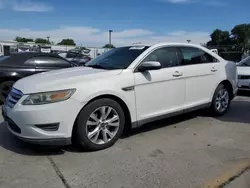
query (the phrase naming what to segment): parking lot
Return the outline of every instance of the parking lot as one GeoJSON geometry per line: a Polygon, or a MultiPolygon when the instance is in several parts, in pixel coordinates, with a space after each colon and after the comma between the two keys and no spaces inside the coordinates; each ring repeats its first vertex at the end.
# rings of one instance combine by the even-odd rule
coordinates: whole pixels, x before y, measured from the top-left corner
{"type": "Polygon", "coordinates": [[[225,183],[230,183],[227,187],[235,187],[233,184],[239,185],[240,178],[246,176],[248,172],[243,173],[249,166],[250,152],[250,148],[249,144],[250,140],[250,97],[245,95],[236,97],[232,104],[230,111],[225,116],[218,118],[207,117],[205,112],[197,112],[168,119],[146,125],[141,128],[132,131],[129,136],[122,138],[112,147],[103,151],[93,152],[82,151],[78,148],[71,146],[60,148],[41,148],[38,146],[32,146],[22,142],[12,136],[8,131],[5,124],[1,122],[0,129],[0,187],[7,188],[36,188],[40,187],[53,188],[59,188],[64,187],[68,188],[97,187],[119,188],[146,187],[150,188],[159,187],[172,187],[176,188],[183,187],[215,187],[225,183]],[[227,182],[230,178],[235,179],[238,175],[239,178],[231,182],[227,182]]]}

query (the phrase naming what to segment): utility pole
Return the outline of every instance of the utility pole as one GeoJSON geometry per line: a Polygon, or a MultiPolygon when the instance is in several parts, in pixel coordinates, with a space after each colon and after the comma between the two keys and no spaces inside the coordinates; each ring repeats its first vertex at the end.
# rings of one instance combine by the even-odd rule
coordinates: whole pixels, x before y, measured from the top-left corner
{"type": "Polygon", "coordinates": [[[110,49],[112,44],[111,41],[111,34],[113,31],[114,30],[109,30],[109,41],[110,49]]]}
{"type": "Polygon", "coordinates": [[[47,36],[48,42],[50,42],[50,36],[47,36]]]}

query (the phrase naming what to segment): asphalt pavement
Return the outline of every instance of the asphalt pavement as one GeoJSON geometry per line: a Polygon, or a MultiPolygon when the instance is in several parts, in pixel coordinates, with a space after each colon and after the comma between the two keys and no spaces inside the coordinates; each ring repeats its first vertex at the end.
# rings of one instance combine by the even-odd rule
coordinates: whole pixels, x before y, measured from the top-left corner
{"type": "Polygon", "coordinates": [[[123,137],[112,147],[108,149],[96,152],[88,152],[72,146],[57,148],[51,148],[29,145],[17,139],[10,134],[6,127],[5,123],[0,123],[0,188],[86,188],[159,188],[187,188],[224,186],[230,188],[237,186],[237,188],[245,188],[244,186],[250,187],[247,181],[250,177],[248,169],[250,165],[250,96],[238,96],[232,103],[231,109],[225,116],[217,118],[209,117],[204,111],[200,111],[148,124],[138,129],[132,131],[129,136],[123,137]]]}

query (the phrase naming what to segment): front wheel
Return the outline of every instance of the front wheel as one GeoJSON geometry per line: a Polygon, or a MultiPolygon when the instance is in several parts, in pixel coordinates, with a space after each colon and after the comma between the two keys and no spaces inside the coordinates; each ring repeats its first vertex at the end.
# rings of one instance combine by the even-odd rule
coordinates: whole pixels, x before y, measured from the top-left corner
{"type": "Polygon", "coordinates": [[[90,150],[99,150],[107,148],[113,145],[118,139],[121,135],[124,128],[125,118],[123,110],[119,104],[115,101],[111,99],[105,98],[103,99],[99,99],[87,105],[80,113],[77,119],[76,124],[76,134],[78,143],[82,146],[90,150]]]}
{"type": "Polygon", "coordinates": [[[226,87],[222,84],[220,84],[217,88],[214,94],[211,106],[210,108],[213,115],[218,116],[224,115],[228,110],[230,105],[230,97],[228,88],[226,87]]]}

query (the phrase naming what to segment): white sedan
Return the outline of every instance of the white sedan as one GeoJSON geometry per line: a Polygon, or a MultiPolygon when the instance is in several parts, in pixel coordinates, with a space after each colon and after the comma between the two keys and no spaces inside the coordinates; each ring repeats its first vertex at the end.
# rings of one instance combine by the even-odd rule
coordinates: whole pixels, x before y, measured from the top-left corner
{"type": "Polygon", "coordinates": [[[3,107],[3,115],[8,124],[9,131],[23,140],[33,143],[59,145],[70,144],[73,137],[82,146],[92,150],[99,150],[112,146],[118,139],[124,130],[140,126],[146,123],[183,113],[203,108],[209,108],[213,115],[223,115],[229,109],[230,103],[237,91],[237,82],[236,65],[223,59],[215,53],[201,46],[183,43],[161,43],[150,46],[128,46],[113,49],[99,56],[86,64],[86,67],[76,67],[43,73],[24,78],[15,83],[3,107]]]}
{"type": "Polygon", "coordinates": [[[238,78],[238,86],[239,90],[250,90],[250,56],[248,56],[237,64],[238,78]]]}

